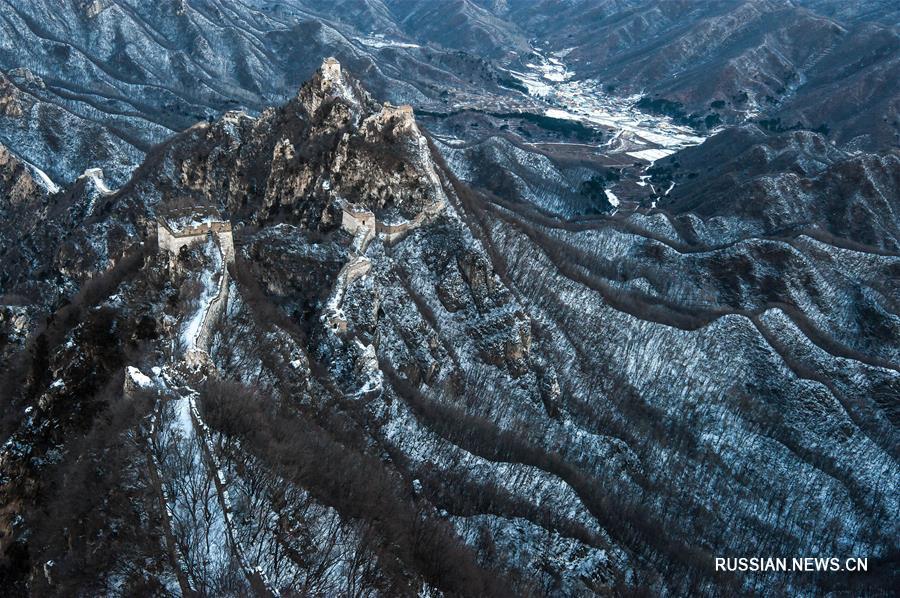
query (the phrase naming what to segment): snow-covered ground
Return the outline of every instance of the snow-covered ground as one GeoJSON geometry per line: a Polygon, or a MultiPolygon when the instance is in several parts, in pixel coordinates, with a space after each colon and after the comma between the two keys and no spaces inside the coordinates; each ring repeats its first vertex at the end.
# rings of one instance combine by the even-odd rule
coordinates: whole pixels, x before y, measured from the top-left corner
{"type": "Polygon", "coordinates": [[[176,391],[173,398],[165,404],[165,408],[172,410],[167,425],[163,425],[160,434],[159,447],[170,447],[158,455],[167,505],[174,532],[193,584],[199,586],[206,580],[219,578],[229,569],[233,557],[229,551],[228,524],[227,516],[216,492],[216,487],[204,459],[200,444],[204,440],[195,427],[192,416],[195,409],[193,392],[181,393],[176,391]]]}
{"type": "Polygon", "coordinates": [[[142,388],[152,388],[154,384],[152,380],[137,368],[129,365],[126,369],[127,374],[135,385],[142,388]]]}
{"type": "Polygon", "coordinates": [[[417,48],[422,47],[417,44],[395,40],[388,39],[382,34],[374,34],[367,37],[358,37],[354,39],[366,46],[379,49],[387,47],[404,48],[417,48]]]}
{"type": "Polygon", "coordinates": [[[569,71],[562,59],[568,52],[564,50],[548,57],[534,50],[535,59],[525,65],[528,70],[524,72],[509,70],[527,87],[529,95],[543,100],[549,105],[544,114],[550,117],[589,123],[614,129],[614,137],[605,145],[611,153],[624,152],[633,157],[652,162],[684,148],[702,143],[705,138],[696,134],[691,128],[674,124],[669,117],[646,114],[635,107],[640,95],[622,97],[610,95],[603,90],[599,82],[592,80],[575,80],[573,71],[569,71]],[[658,147],[645,149],[635,149],[644,145],[653,145],[658,147]]]}
{"type": "MultiPolygon", "coordinates": [[[[204,214],[193,213],[184,216],[169,218],[166,221],[173,232],[179,232],[185,229],[200,226],[204,224],[208,225],[216,222],[220,222],[221,218],[217,216],[209,214],[204,214]]],[[[197,208],[201,210],[202,208],[197,208]]]]}
{"type": "Polygon", "coordinates": [[[91,168],[84,171],[82,177],[86,177],[93,181],[97,189],[101,194],[108,195],[114,193],[107,185],[104,179],[103,169],[98,168],[91,168]]]}
{"type": "Polygon", "coordinates": [[[604,191],[610,204],[614,207],[619,207],[620,201],[616,195],[608,189],[604,191]]]}
{"type": "Polygon", "coordinates": [[[647,150],[630,151],[625,153],[628,155],[641,160],[645,160],[651,162],[651,163],[674,153],[673,150],[667,149],[645,149],[647,150]]]}
{"type": "Polygon", "coordinates": [[[53,194],[58,193],[61,189],[45,172],[33,164],[23,159],[23,161],[31,170],[37,178],[37,182],[42,185],[49,194],[53,194]]]}
{"type": "Polygon", "coordinates": [[[116,192],[108,187],[104,179],[104,174],[102,169],[98,168],[91,168],[85,170],[83,174],[77,178],[82,179],[87,179],[93,186],[93,190],[89,191],[90,202],[86,211],[87,214],[92,214],[98,197],[111,195],[116,192]]]}
{"type": "Polygon", "coordinates": [[[222,259],[221,254],[214,240],[210,238],[204,247],[204,252],[210,260],[209,265],[202,273],[200,278],[202,286],[197,308],[184,325],[181,336],[181,343],[186,350],[194,348],[211,303],[219,293],[219,288],[217,278],[222,274],[222,259]]]}

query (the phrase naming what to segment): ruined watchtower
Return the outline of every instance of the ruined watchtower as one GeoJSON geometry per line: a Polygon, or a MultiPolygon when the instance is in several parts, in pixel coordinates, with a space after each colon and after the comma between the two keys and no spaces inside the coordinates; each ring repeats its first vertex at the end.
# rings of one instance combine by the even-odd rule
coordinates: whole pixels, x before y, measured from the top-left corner
{"type": "Polygon", "coordinates": [[[341,74],[341,64],[333,57],[328,57],[323,62],[321,66],[322,75],[325,80],[335,80],[340,78],[341,74]]]}
{"type": "Polygon", "coordinates": [[[347,230],[350,234],[355,234],[360,227],[366,227],[375,232],[376,224],[375,214],[370,210],[364,207],[348,202],[341,198],[337,202],[341,208],[341,213],[342,219],[341,224],[343,229],[347,230]]]}
{"type": "Polygon", "coordinates": [[[169,252],[171,256],[176,257],[182,248],[204,241],[210,233],[216,237],[225,262],[230,263],[234,261],[234,249],[232,227],[230,222],[221,218],[218,214],[207,214],[200,216],[189,210],[179,217],[176,212],[157,219],[158,250],[169,252]]]}

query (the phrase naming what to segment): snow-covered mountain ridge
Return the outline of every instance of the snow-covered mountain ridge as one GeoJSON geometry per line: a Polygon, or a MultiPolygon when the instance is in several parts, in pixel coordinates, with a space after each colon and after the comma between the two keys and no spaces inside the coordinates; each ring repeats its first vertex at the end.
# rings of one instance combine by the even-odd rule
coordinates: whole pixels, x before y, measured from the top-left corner
{"type": "MultiPolygon", "coordinates": [[[[779,111],[749,115],[736,99],[715,110],[723,122],[707,127],[653,99],[677,62],[701,108],[721,100],[704,81],[775,88],[777,80],[745,81],[769,70],[768,50],[797,61],[783,34],[806,22],[817,45],[838,39],[830,53],[813,55],[803,74],[846,59],[848,40],[889,39],[888,11],[809,1],[833,18],[780,2],[679,4],[628,2],[491,2],[178,0],[157,6],[114,0],[61,4],[0,2],[0,27],[21,42],[0,42],[0,234],[0,584],[10,595],[365,595],[369,596],[882,595],[896,582],[900,325],[900,156],[870,125],[888,113],[891,54],[879,50],[834,74],[857,82],[833,100],[833,131],[770,122],[779,111]],[[716,556],[752,554],[868,556],[867,574],[716,572],[716,556]],[[631,83],[590,70],[602,53],[608,43],[607,68],[634,75],[631,83]],[[862,89],[878,100],[848,116],[842,107],[862,89]],[[594,22],[617,35],[590,43],[580,36],[594,22]],[[692,50],[648,60],[648,47],[692,50]]],[[[784,107],[810,90],[785,89],[784,107]]]]}

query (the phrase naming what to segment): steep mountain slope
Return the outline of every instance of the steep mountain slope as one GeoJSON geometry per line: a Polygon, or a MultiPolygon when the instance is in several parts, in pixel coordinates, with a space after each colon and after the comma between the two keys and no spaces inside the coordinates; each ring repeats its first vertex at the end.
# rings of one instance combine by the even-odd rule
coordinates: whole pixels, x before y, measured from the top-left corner
{"type": "MultiPolygon", "coordinates": [[[[879,489],[896,487],[898,356],[896,216],[897,202],[896,156],[846,158],[807,176],[788,171],[743,178],[715,191],[719,180],[689,186],[656,209],[567,221],[534,212],[499,198],[488,204],[473,202],[490,254],[504,257],[504,275],[540,328],[534,340],[558,371],[566,413],[624,440],[641,465],[642,489],[660,502],[649,511],[666,513],[666,535],[693,538],[691,546],[709,546],[713,553],[737,553],[752,546],[777,554],[809,550],[844,551],[886,531],[881,574],[892,576],[896,523],[890,501],[877,508],[879,489]],[[881,523],[849,524],[859,516],[881,518],[881,523]],[[863,534],[851,540],[852,528],[863,534]]],[[[799,592],[799,576],[784,576],[759,582],[783,584],[778,591],[799,592]]],[[[821,588],[837,589],[860,580],[837,575],[820,579],[821,588]]],[[[704,168],[712,162],[703,145],[692,150],[704,168]]],[[[752,581],[745,577],[745,591],[770,592],[752,581]]],[[[890,583],[887,577],[873,583],[869,591],[890,583]]],[[[609,483],[611,494],[623,488],[609,483]]],[[[797,155],[797,141],[787,141],[797,155]]]]}
{"type": "Polygon", "coordinates": [[[875,251],[897,252],[900,247],[896,194],[900,173],[897,153],[873,154],[851,153],[837,149],[820,134],[805,131],[768,135],[753,125],[724,131],[703,144],[662,160],[654,165],[652,180],[660,187],[672,187],[661,204],[679,214],[690,213],[703,218],[730,219],[735,229],[719,242],[726,242],[750,235],[775,235],[815,228],[848,243],[867,245],[875,251]],[[713,157],[725,155],[726,146],[730,159],[717,161],[713,157]]]}
{"type": "Polygon", "coordinates": [[[4,587],[40,594],[329,594],[592,595],[598,593],[695,593],[864,591],[890,587],[898,536],[896,402],[900,387],[897,305],[896,156],[850,156],[813,134],[791,133],[774,139],[753,127],[675,155],[654,171],[654,186],[676,183],[659,207],[563,220],[498,194],[475,191],[458,180],[407,108],[378,103],[334,61],[328,61],[284,106],[197,124],[152,150],[127,184],[107,194],[90,175],[51,195],[14,155],[1,160],[11,245],[28,239],[29,206],[48,206],[40,236],[29,238],[27,258],[3,256],[5,294],[30,292],[30,325],[8,303],[3,320],[12,364],[4,373],[0,505],[4,587]],[[817,575],[745,578],[713,572],[712,557],[745,552],[750,545],[771,554],[867,554],[871,574],[852,578],[817,575]],[[859,191],[846,218],[858,227],[839,240],[846,223],[816,202],[819,192],[836,199],[848,183],[859,191]],[[701,185],[693,175],[720,143],[745,149],[701,185]],[[733,169],[765,202],[726,195],[716,187],[733,169]],[[174,254],[164,249],[195,226],[197,242],[174,254]],[[779,194],[778,178],[792,176],[804,195],[779,194]],[[884,217],[867,223],[852,210],[884,217]]]}
{"type": "Polygon", "coordinates": [[[451,48],[470,51],[475,48],[487,50],[487,57],[501,57],[507,53],[527,50],[528,46],[526,38],[516,25],[496,16],[470,0],[454,0],[438,3],[422,3],[409,0],[389,0],[385,2],[407,34],[425,42],[435,43],[451,48]]]}
{"type": "Polygon", "coordinates": [[[900,368],[900,71],[900,36],[892,4],[770,0],[755,2],[306,0],[4,1],[0,1],[0,565],[0,584],[10,595],[739,595],[885,595],[897,584],[900,368]],[[868,573],[716,573],[715,556],[869,556],[868,573]]]}

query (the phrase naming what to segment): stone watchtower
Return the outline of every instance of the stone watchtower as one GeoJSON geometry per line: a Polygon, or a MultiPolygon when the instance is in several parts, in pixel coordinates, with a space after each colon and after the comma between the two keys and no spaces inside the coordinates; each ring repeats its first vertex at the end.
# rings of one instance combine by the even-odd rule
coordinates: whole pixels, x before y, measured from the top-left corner
{"type": "Polygon", "coordinates": [[[323,62],[321,67],[322,75],[325,80],[338,80],[341,75],[341,64],[333,57],[328,57],[323,62]]]}
{"type": "Polygon", "coordinates": [[[201,222],[192,222],[187,225],[179,226],[176,222],[161,218],[157,222],[157,237],[159,250],[169,252],[174,258],[178,255],[181,248],[204,241],[210,233],[216,237],[224,259],[227,264],[234,261],[234,249],[232,227],[229,221],[210,218],[205,219],[201,222]]]}

